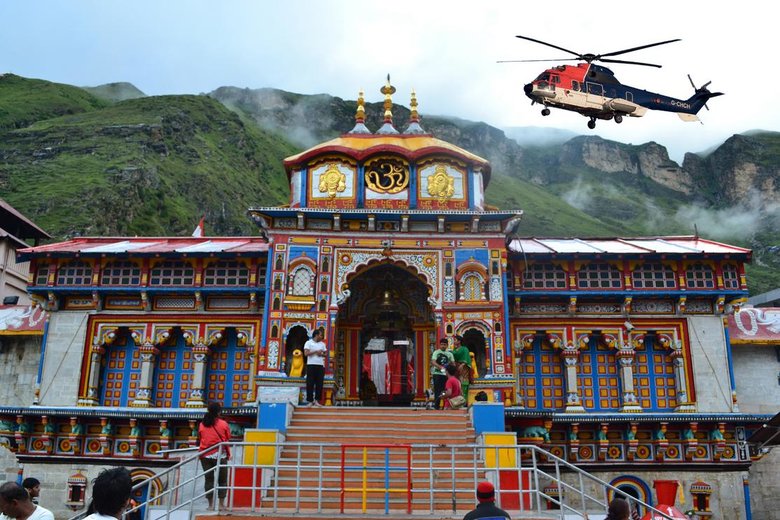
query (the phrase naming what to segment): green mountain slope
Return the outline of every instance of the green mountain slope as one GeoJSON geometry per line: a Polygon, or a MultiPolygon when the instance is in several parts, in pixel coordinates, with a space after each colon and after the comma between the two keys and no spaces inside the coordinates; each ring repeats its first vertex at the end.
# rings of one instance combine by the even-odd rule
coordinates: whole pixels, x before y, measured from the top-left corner
{"type": "Polygon", "coordinates": [[[127,82],[115,82],[92,87],[80,87],[84,90],[90,93],[96,97],[105,101],[111,102],[115,102],[146,97],[146,94],[132,84],[127,82]]]}
{"type": "Polygon", "coordinates": [[[81,114],[39,121],[30,127],[5,133],[0,141],[0,195],[56,237],[78,235],[178,235],[190,233],[203,213],[207,216],[209,234],[244,234],[256,232],[245,214],[247,207],[260,203],[277,204],[287,201],[287,183],[279,158],[294,153],[295,149],[282,139],[246,125],[233,113],[217,102],[205,96],[169,96],[137,99],[81,114]]]}
{"type": "Polygon", "coordinates": [[[30,79],[10,74],[0,74],[0,131],[7,129],[22,128],[42,119],[83,112],[92,110],[106,106],[105,102],[77,87],[35,79],[30,79]]]}

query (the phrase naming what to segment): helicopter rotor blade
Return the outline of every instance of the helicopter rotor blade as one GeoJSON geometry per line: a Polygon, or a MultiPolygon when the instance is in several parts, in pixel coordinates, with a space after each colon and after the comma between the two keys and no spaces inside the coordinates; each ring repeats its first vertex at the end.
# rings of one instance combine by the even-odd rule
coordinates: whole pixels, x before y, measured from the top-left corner
{"type": "Polygon", "coordinates": [[[709,81],[703,85],[701,86],[703,87],[700,88],[705,89],[710,85],[712,81],[709,81]]]}
{"type": "Polygon", "coordinates": [[[662,68],[661,65],[643,62],[623,60],[603,59],[599,59],[598,61],[609,63],[629,64],[636,65],[646,66],[658,68],[662,68]]]}
{"type": "Polygon", "coordinates": [[[563,51],[578,57],[578,58],[582,58],[582,54],[570,50],[553,44],[532,38],[520,35],[516,35],[517,38],[523,39],[543,45],[563,51]]]}
{"type": "Polygon", "coordinates": [[[597,59],[601,59],[603,57],[611,56],[615,56],[648,48],[667,44],[679,41],[682,39],[675,39],[639,46],[614,52],[603,54],[597,55],[597,59]]]}
{"type": "Polygon", "coordinates": [[[697,90],[697,88],[690,74],[686,75],[688,76],[689,81],[694,89],[695,90],[697,90]]]}
{"type": "Polygon", "coordinates": [[[555,61],[553,62],[564,61],[580,61],[579,58],[563,58],[559,59],[543,59],[521,60],[500,60],[496,63],[501,63],[534,62],[550,62],[555,61]]]}

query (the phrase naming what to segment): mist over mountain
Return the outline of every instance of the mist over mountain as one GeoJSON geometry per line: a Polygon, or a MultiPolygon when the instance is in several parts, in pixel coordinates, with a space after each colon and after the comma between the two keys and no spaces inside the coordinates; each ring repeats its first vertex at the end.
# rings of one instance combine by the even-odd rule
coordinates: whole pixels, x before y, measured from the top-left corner
{"type": "MultiPolygon", "coordinates": [[[[248,206],[284,204],[288,199],[288,185],[281,163],[284,157],[348,131],[354,126],[356,102],[324,94],[309,96],[273,89],[251,89],[226,86],[202,96],[146,96],[132,85],[120,82],[86,89],[8,75],[0,76],[0,195],[59,239],[77,235],[188,235],[204,213],[209,235],[255,233],[244,212],[248,206]]],[[[759,131],[733,136],[707,154],[687,153],[681,165],[670,159],[665,147],[654,142],[632,145],[557,130],[519,127],[504,130],[453,116],[427,116],[423,112],[421,124],[430,133],[490,160],[494,171],[485,195],[488,203],[503,209],[524,209],[522,232],[529,236],[611,236],[692,234],[754,248],[754,264],[749,269],[750,291],[757,293],[780,286],[778,247],[780,243],[780,133],[759,131]]],[[[367,126],[375,131],[382,124],[382,103],[366,103],[367,126]]],[[[395,128],[403,132],[409,121],[409,109],[400,104],[392,105],[395,128]]]]}

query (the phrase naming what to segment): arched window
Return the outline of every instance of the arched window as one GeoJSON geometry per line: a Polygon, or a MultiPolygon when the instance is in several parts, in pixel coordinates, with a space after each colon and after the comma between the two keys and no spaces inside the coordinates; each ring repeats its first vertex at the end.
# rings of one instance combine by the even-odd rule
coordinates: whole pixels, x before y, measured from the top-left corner
{"type": "Polygon", "coordinates": [[[77,261],[72,261],[61,266],[58,271],[57,285],[84,286],[91,284],[92,274],[92,265],[84,261],[76,260],[77,261]]]}
{"type": "Polygon", "coordinates": [[[292,296],[312,296],[314,293],[314,275],[311,269],[307,266],[300,266],[293,272],[289,279],[288,294],[292,296]]]}
{"type": "Polygon", "coordinates": [[[184,408],[188,400],[192,384],[193,372],[192,349],[187,345],[183,336],[180,331],[173,342],[164,346],[160,346],[155,369],[155,388],[154,403],[157,408],[184,408]]]}
{"type": "Polygon", "coordinates": [[[739,271],[737,266],[733,264],[726,264],[722,266],[723,282],[725,289],[731,289],[736,290],[740,288],[740,280],[739,271]]]}
{"type": "Polygon", "coordinates": [[[135,398],[139,383],[141,371],[140,352],[128,335],[126,331],[110,345],[106,347],[104,356],[105,362],[100,375],[100,406],[115,407],[125,407],[130,406],[135,398]]]}
{"type": "Polygon", "coordinates": [[[220,261],[210,265],[205,269],[204,276],[204,286],[245,286],[249,284],[249,269],[242,262],[236,261],[220,261]]]}
{"type": "Polygon", "coordinates": [[[460,300],[465,301],[480,301],[485,300],[485,281],[479,273],[475,272],[471,272],[464,274],[459,283],[460,291],[460,300]]]}
{"type": "Polygon", "coordinates": [[[618,289],[622,288],[622,279],[620,271],[612,265],[607,263],[594,263],[583,266],[579,271],[577,275],[578,281],[578,287],[582,289],[618,289]]]}
{"type": "Polygon", "coordinates": [[[634,288],[641,289],[672,289],[676,288],[676,278],[673,270],[660,262],[643,264],[637,267],[632,274],[632,284],[634,288]]]}
{"type": "Polygon", "coordinates": [[[528,267],[523,274],[523,278],[522,287],[526,289],[564,289],[567,287],[566,278],[566,273],[560,266],[553,264],[535,264],[528,267]]]}
{"type": "Polygon", "coordinates": [[[700,263],[696,263],[689,266],[686,270],[686,288],[705,288],[709,289],[715,287],[715,277],[712,268],[708,265],[700,263]]]}
{"type": "Polygon", "coordinates": [[[195,272],[193,267],[189,264],[185,262],[172,260],[160,263],[151,270],[150,282],[150,286],[182,286],[193,285],[195,272]]]}
{"type": "Polygon", "coordinates": [[[673,411],[677,405],[676,385],[673,362],[670,357],[668,349],[663,348],[653,335],[647,335],[644,342],[636,349],[635,366],[635,384],[640,405],[645,411],[660,412],[666,412],[673,411]]]}
{"type": "Polygon", "coordinates": [[[578,379],[578,385],[582,393],[582,404],[588,411],[618,411],[620,407],[620,390],[618,374],[618,365],[614,350],[597,341],[589,341],[587,350],[581,352],[578,379]]]}
{"type": "Polygon", "coordinates": [[[103,269],[102,274],[101,285],[115,285],[126,286],[139,285],[141,281],[141,267],[132,261],[126,260],[119,260],[108,263],[103,269]]]}
{"type": "Polygon", "coordinates": [[[532,410],[563,410],[565,403],[563,364],[559,352],[540,336],[534,338],[532,349],[524,349],[519,357],[520,380],[519,385],[525,408],[532,410]]]}
{"type": "Polygon", "coordinates": [[[209,360],[206,391],[208,396],[207,400],[220,402],[224,407],[239,406],[246,403],[251,389],[251,360],[246,349],[237,345],[237,334],[235,329],[229,328],[226,332],[227,341],[221,346],[212,349],[212,354],[209,360]]]}

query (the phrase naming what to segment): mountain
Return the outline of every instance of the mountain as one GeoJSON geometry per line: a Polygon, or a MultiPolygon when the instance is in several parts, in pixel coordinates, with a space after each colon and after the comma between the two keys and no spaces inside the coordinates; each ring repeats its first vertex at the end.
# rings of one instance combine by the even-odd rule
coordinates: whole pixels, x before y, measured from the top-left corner
{"type": "MultiPolygon", "coordinates": [[[[283,158],[352,129],[356,103],[324,94],[309,96],[272,89],[257,90],[223,87],[207,95],[146,97],[108,102],[112,92],[121,97],[133,89],[97,87],[105,100],[76,87],[5,75],[0,78],[0,195],[58,238],[76,235],[189,235],[202,214],[206,214],[207,234],[243,234],[256,232],[244,213],[249,206],[284,204],[288,199],[288,185],[281,163],[283,158]]],[[[422,125],[428,132],[490,160],[494,171],[485,195],[489,204],[505,209],[524,209],[522,232],[530,236],[618,236],[698,233],[702,236],[753,248],[755,263],[748,268],[751,292],[758,293],[780,286],[780,221],[778,191],[780,180],[780,134],[765,131],[734,136],[706,155],[686,154],[682,166],[669,159],[666,149],[656,143],[628,145],[592,136],[547,136],[531,145],[532,130],[512,129],[510,135],[485,123],[423,114],[422,125]]],[[[374,130],[381,125],[382,103],[366,104],[367,125],[374,130]]],[[[410,115],[403,105],[393,105],[394,126],[403,131],[410,115]]]]}
{"type": "Polygon", "coordinates": [[[84,90],[98,98],[111,103],[132,99],[136,99],[147,96],[144,93],[132,84],[127,82],[115,82],[92,87],[80,87],[84,90]]]}
{"type": "Polygon", "coordinates": [[[96,109],[105,106],[105,102],[77,87],[35,79],[28,79],[10,73],[0,74],[0,131],[25,127],[37,121],[54,117],[70,114],[75,114],[96,109]]]}
{"type": "Polygon", "coordinates": [[[246,216],[246,208],[260,203],[279,204],[287,200],[288,184],[279,159],[298,150],[279,137],[246,124],[235,114],[213,99],[203,96],[163,96],[129,100],[72,115],[43,119],[27,127],[4,132],[0,137],[0,195],[57,238],[78,235],[185,235],[191,233],[202,214],[206,214],[208,234],[245,234],[257,232],[246,216]]]}
{"type": "Polygon", "coordinates": [[[580,134],[568,130],[545,127],[527,126],[529,127],[506,127],[502,129],[508,138],[512,139],[522,146],[543,146],[560,145],[580,134]]]}

